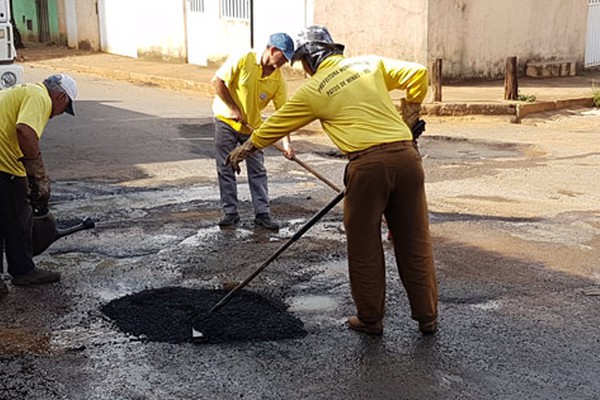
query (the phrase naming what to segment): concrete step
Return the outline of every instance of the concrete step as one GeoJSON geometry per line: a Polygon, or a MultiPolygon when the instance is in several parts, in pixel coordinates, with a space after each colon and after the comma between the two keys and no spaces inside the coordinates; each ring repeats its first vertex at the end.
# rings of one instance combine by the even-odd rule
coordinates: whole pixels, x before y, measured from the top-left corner
{"type": "Polygon", "coordinates": [[[555,60],[557,61],[552,61],[530,62],[526,64],[526,70],[525,72],[526,76],[539,78],[548,77],[557,77],[576,76],[577,72],[577,64],[576,60],[555,60]]]}

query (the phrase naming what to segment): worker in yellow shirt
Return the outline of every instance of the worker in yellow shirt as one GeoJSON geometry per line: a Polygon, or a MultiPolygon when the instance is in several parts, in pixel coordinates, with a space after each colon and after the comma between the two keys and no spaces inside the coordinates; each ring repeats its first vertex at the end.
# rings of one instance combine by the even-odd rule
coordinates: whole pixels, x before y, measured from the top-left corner
{"type": "MultiPolygon", "coordinates": [[[[294,53],[294,42],[286,33],[276,33],[270,36],[267,46],[260,54],[252,51],[240,55],[236,54],[229,57],[216,73],[212,80],[216,94],[213,104],[213,111],[215,118],[215,155],[220,195],[224,215],[218,223],[223,228],[239,223],[237,187],[236,177],[231,168],[225,165],[226,156],[238,145],[245,142],[253,130],[262,124],[262,110],[272,101],[277,110],[286,102],[288,96],[287,85],[279,67],[290,61],[294,53]]],[[[247,161],[248,182],[255,215],[254,224],[272,230],[279,230],[279,224],[271,218],[266,170],[262,151],[257,151],[247,161]]],[[[287,138],[284,142],[286,157],[291,158],[294,154],[287,138]]]]}
{"type": "Polygon", "coordinates": [[[259,149],[265,148],[280,138],[317,119],[331,140],[349,159],[345,174],[344,222],[347,239],[350,285],[357,312],[347,320],[349,328],[369,334],[382,334],[385,306],[385,262],[381,236],[382,214],[391,231],[398,270],[410,303],[412,318],[418,322],[422,334],[432,334],[437,330],[438,302],[437,284],[424,183],[424,173],[420,156],[414,144],[411,129],[419,120],[420,105],[428,91],[428,70],[419,64],[371,56],[347,58],[343,56],[344,45],[334,42],[325,26],[310,26],[300,33],[294,58],[302,62],[304,70],[311,78],[295,92],[288,102],[264,122],[252,135],[248,141],[230,153],[228,160],[234,170],[239,171],[239,163],[259,149]],[[389,95],[392,89],[405,90],[407,103],[405,119],[397,111],[389,95]]]}
{"type": "MultiPolygon", "coordinates": [[[[46,214],[50,195],[50,185],[39,147],[39,141],[50,118],[60,115],[64,112],[74,115],[73,103],[77,95],[77,85],[71,76],[59,74],[48,77],[42,82],[19,85],[0,91],[0,256],[4,247],[9,271],[13,285],[30,285],[50,283],[60,280],[60,273],[41,269],[36,267],[33,260],[33,240],[32,235],[34,210],[40,214],[46,214]]],[[[2,257],[0,257],[0,270],[3,270],[2,257]]]]}

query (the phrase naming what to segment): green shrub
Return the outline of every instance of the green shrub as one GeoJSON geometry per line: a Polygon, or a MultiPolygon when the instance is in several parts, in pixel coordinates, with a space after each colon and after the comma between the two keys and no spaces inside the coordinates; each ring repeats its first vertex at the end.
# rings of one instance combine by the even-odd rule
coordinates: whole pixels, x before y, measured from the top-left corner
{"type": "Polygon", "coordinates": [[[592,84],[593,102],[595,107],[600,107],[600,89],[597,88],[594,83],[592,84]]]}
{"type": "Polygon", "coordinates": [[[534,95],[524,95],[520,93],[519,93],[517,97],[518,102],[519,101],[528,102],[535,102],[536,100],[536,96],[534,95]]]}

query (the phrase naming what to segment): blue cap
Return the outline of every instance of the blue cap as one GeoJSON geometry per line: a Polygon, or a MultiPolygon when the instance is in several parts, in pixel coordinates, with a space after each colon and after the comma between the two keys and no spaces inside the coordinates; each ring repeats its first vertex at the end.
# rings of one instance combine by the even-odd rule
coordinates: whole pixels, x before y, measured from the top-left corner
{"type": "Polygon", "coordinates": [[[290,61],[294,54],[294,43],[291,37],[285,33],[275,33],[270,36],[269,41],[269,45],[278,49],[282,51],[287,60],[290,61]]]}

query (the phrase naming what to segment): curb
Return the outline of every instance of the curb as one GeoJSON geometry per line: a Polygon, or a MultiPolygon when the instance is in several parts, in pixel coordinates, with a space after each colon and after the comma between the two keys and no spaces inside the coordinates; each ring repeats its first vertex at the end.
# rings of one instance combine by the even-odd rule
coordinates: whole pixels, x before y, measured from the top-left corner
{"type": "MultiPolygon", "coordinates": [[[[447,116],[486,115],[500,115],[513,116],[512,122],[518,123],[523,118],[532,114],[559,110],[568,108],[579,107],[592,108],[595,106],[593,97],[578,98],[549,101],[543,101],[531,103],[515,103],[501,104],[479,103],[445,103],[423,104],[422,114],[426,115],[447,116]]],[[[396,105],[397,109],[401,111],[400,105],[396,105]]]]}
{"type": "Polygon", "coordinates": [[[521,104],[517,105],[515,117],[518,121],[522,118],[530,114],[576,107],[594,108],[594,101],[592,97],[584,97],[586,98],[565,99],[563,100],[549,101],[534,103],[521,104]]]}
{"type": "MultiPolygon", "coordinates": [[[[594,108],[594,102],[592,97],[579,98],[529,103],[512,102],[501,103],[427,103],[422,105],[422,115],[451,116],[483,115],[494,116],[513,116],[512,122],[518,123],[523,118],[532,114],[575,107],[594,108]]],[[[209,96],[214,96],[214,86],[209,82],[203,82],[136,72],[132,72],[116,69],[109,69],[74,63],[69,65],[68,69],[74,72],[83,73],[106,78],[134,82],[147,85],[152,85],[168,89],[192,91],[209,96]]],[[[42,68],[65,69],[56,65],[36,62],[25,62],[24,64],[34,67],[42,68]]],[[[396,108],[401,112],[401,105],[396,101],[396,108]]]]}
{"type": "Polygon", "coordinates": [[[422,104],[422,114],[428,115],[447,116],[476,115],[516,115],[517,104],[511,103],[503,104],[481,103],[435,103],[431,104],[422,104]]]}
{"type": "MultiPolygon", "coordinates": [[[[112,70],[79,64],[71,64],[68,68],[71,72],[82,73],[112,79],[139,83],[147,85],[153,85],[167,89],[186,90],[190,90],[211,96],[214,95],[214,87],[208,82],[202,82],[177,78],[173,78],[136,72],[130,72],[116,69],[112,70]]],[[[44,68],[48,68],[64,70],[65,68],[49,64],[33,62],[24,63],[33,67],[44,68]]]]}
{"type": "Polygon", "coordinates": [[[105,69],[88,66],[74,64],[73,67],[78,68],[79,72],[82,72],[102,77],[106,77],[119,80],[123,80],[146,84],[155,85],[166,89],[189,90],[208,95],[214,95],[214,87],[209,83],[202,82],[177,78],[172,78],[150,74],[113,70],[109,71],[105,69]]]}

